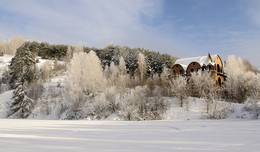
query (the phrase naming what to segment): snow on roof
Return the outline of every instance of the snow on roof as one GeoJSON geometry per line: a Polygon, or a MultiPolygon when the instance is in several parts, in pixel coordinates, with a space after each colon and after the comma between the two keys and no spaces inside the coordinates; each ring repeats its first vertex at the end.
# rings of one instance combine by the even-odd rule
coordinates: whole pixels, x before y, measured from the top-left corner
{"type": "Polygon", "coordinates": [[[188,66],[184,65],[185,64],[180,64],[185,72],[188,66]]]}
{"type": "Polygon", "coordinates": [[[212,55],[211,57],[214,62],[215,60],[218,55],[214,54],[216,55],[212,55]]]}
{"type": "Polygon", "coordinates": [[[196,62],[200,64],[200,66],[206,65],[206,66],[210,64],[213,65],[214,65],[214,62],[215,58],[219,55],[215,55],[211,56],[211,60],[209,57],[210,56],[205,56],[195,57],[187,58],[177,59],[175,62],[175,64],[180,64],[184,69],[185,70],[186,70],[189,64],[193,62],[196,62]]]}

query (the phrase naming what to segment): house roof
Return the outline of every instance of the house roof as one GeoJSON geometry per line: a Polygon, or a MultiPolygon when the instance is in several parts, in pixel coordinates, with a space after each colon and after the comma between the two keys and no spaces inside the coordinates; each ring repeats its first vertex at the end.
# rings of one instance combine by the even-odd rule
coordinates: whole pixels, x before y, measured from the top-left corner
{"type": "Polygon", "coordinates": [[[178,59],[176,60],[174,65],[178,64],[182,66],[184,68],[185,72],[190,63],[195,62],[199,63],[200,65],[201,66],[206,65],[204,66],[210,65],[208,64],[214,65],[214,62],[215,58],[219,55],[207,55],[209,56],[204,56],[196,57],[186,58],[178,59]]]}

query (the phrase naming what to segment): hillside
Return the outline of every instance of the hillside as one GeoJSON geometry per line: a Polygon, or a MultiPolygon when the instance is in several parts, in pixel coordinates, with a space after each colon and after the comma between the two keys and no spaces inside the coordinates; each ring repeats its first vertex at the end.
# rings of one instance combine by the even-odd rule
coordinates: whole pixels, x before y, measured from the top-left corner
{"type": "Polygon", "coordinates": [[[259,119],[259,104],[260,78],[258,73],[254,73],[250,71],[242,60],[233,56],[229,56],[225,70],[229,78],[222,88],[215,88],[209,74],[200,72],[188,78],[182,77],[172,78],[170,68],[175,58],[168,55],[157,53],[144,49],[132,49],[127,47],[123,47],[110,45],[103,49],[91,48],[81,46],[75,47],[63,45],[51,45],[47,43],[27,42],[18,48],[15,56],[5,55],[0,58],[1,87],[0,102],[0,118],[57,119],[120,120],[150,120],[173,119],[189,120],[196,119],[222,119],[226,118],[259,119]]]}

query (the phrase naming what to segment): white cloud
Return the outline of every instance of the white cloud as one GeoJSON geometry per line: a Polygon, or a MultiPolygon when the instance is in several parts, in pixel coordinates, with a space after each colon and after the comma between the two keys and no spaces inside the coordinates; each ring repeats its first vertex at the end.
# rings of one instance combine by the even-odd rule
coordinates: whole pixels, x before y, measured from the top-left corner
{"type": "Polygon", "coordinates": [[[131,40],[133,44],[142,41],[147,41],[150,39],[158,39],[157,35],[151,30],[152,26],[146,24],[142,19],[152,20],[160,15],[163,2],[162,0],[133,0],[129,1],[121,0],[94,0],[96,1],[88,0],[71,0],[37,1],[29,0],[25,1],[13,0],[2,2],[2,7],[7,11],[12,13],[15,17],[19,18],[19,22],[12,23],[11,28],[9,23],[3,23],[0,25],[1,31],[6,31],[2,36],[6,37],[10,33],[15,33],[25,37],[46,41],[50,41],[56,43],[81,43],[91,45],[103,46],[108,43],[122,43],[126,44],[131,40]],[[24,26],[24,30],[20,30],[19,26],[24,26]]]}
{"type": "MultiPolygon", "coordinates": [[[[181,26],[178,22],[185,23],[180,19],[183,17],[177,17],[173,20],[169,20],[157,21],[164,15],[174,15],[172,14],[164,14],[164,0],[48,0],[28,0],[24,1],[18,0],[7,0],[1,2],[0,9],[0,38],[5,39],[18,35],[30,39],[50,42],[53,43],[61,43],[77,45],[80,44],[97,47],[103,47],[109,43],[111,43],[133,47],[143,47],[164,52],[182,57],[184,57],[207,54],[209,52],[226,55],[233,54],[247,58],[260,68],[259,57],[259,53],[260,32],[254,30],[242,31],[233,25],[225,28],[210,24],[206,25],[195,25],[187,23],[186,28],[181,26]],[[227,52],[218,52],[223,50],[227,52]],[[152,24],[156,21],[156,25],[152,24]]],[[[260,2],[256,0],[253,6],[248,6],[247,13],[254,22],[260,27],[260,2]]]]}

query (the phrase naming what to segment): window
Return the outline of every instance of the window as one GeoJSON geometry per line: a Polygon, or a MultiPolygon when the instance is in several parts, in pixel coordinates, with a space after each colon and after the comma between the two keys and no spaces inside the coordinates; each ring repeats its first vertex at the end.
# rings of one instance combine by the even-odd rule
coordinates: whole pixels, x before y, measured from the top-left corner
{"type": "Polygon", "coordinates": [[[220,76],[218,79],[218,84],[221,88],[221,83],[222,85],[221,81],[220,76]]]}
{"type": "Polygon", "coordinates": [[[202,71],[205,71],[206,67],[204,66],[202,66],[202,71]]]}
{"type": "Polygon", "coordinates": [[[218,63],[217,66],[217,72],[220,72],[220,67],[218,63]]]}

